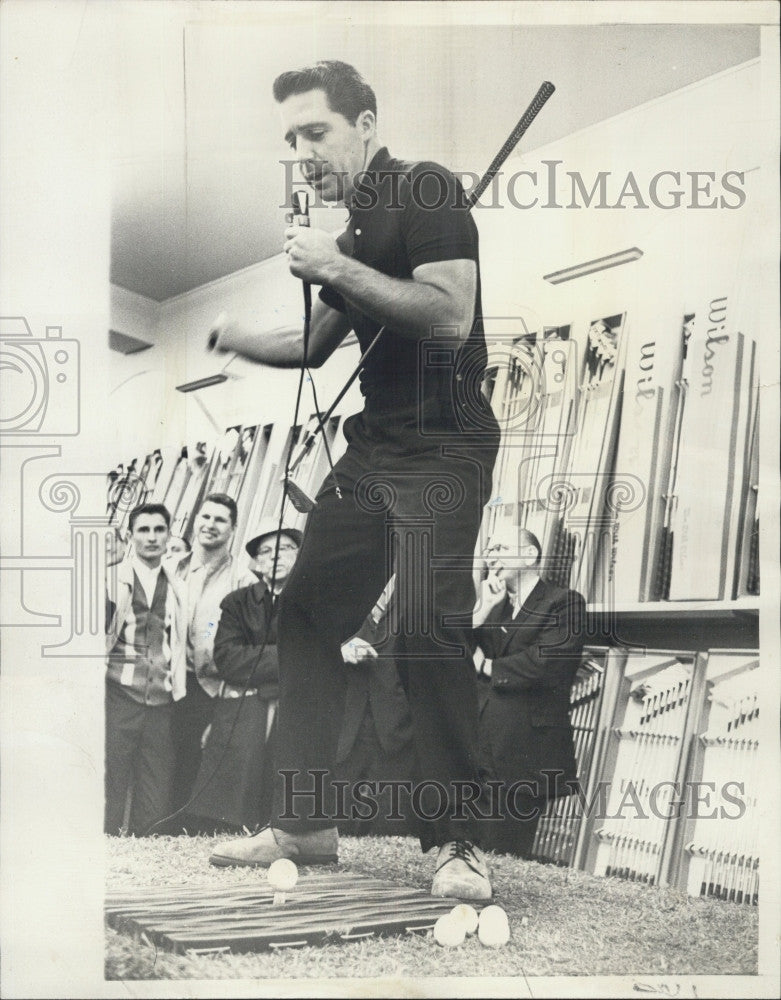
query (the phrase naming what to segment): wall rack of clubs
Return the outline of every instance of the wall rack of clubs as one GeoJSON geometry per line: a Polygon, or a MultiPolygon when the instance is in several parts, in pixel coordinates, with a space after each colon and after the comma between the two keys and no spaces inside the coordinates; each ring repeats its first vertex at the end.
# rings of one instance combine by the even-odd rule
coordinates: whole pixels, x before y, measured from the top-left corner
{"type": "Polygon", "coordinates": [[[712,897],[746,905],[757,905],[759,890],[759,830],[758,795],[760,783],[758,725],[761,680],[758,652],[745,650],[671,651],[589,647],[572,689],[571,708],[581,793],[553,801],[539,823],[533,850],[537,860],[577,868],[594,874],[681,888],[691,895],[712,897]]]}
{"type": "Polygon", "coordinates": [[[717,285],[690,312],[651,317],[623,312],[521,335],[488,332],[487,389],[502,435],[486,529],[507,523],[533,531],[541,543],[546,577],[577,590],[591,603],[686,601],[727,601],[759,594],[758,441],[759,388],[755,341],[740,331],[744,319],[732,297],[717,285]]]}
{"type": "MultiPolygon", "coordinates": [[[[126,528],[129,511],[142,502],[163,502],[172,514],[172,534],[190,539],[195,516],[204,496],[216,492],[226,493],[237,501],[239,516],[233,542],[233,554],[243,555],[244,546],[262,519],[279,516],[282,499],[282,480],[292,445],[292,461],[296,460],[303,442],[318,421],[314,415],[304,424],[292,427],[277,423],[229,426],[218,442],[197,441],[178,448],[160,449],[117,465],[107,476],[107,514],[110,522],[122,530],[126,528]]],[[[307,450],[291,478],[306,492],[316,489],[328,469],[328,455],[335,463],[347,445],[340,431],[341,417],[333,417],[307,450]]],[[[303,528],[305,518],[288,503],[285,510],[285,520],[289,527],[303,528]]]]}

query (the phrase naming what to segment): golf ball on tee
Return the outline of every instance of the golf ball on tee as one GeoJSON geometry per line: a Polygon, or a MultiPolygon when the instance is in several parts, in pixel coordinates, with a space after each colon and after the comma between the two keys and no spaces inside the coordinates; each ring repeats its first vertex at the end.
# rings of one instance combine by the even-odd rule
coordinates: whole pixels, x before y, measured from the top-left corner
{"type": "Polygon", "coordinates": [[[285,858],[274,861],[270,866],[267,873],[267,878],[270,885],[274,890],[282,892],[288,891],[296,885],[298,878],[298,870],[294,862],[285,858]]]}
{"type": "Polygon", "coordinates": [[[444,947],[456,947],[463,943],[466,933],[464,922],[453,918],[452,913],[441,916],[436,922],[434,928],[434,937],[437,943],[444,947]]]}
{"type": "Polygon", "coordinates": [[[464,924],[466,935],[474,934],[478,927],[478,915],[476,910],[469,904],[462,903],[455,906],[451,912],[451,916],[456,920],[464,924]]]}

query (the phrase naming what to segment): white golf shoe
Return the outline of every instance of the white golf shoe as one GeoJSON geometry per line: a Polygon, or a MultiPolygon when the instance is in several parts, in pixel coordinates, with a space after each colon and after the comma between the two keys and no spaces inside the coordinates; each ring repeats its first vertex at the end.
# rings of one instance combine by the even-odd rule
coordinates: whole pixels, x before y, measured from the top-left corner
{"type": "Polygon", "coordinates": [[[432,896],[451,897],[464,900],[486,900],[491,898],[492,894],[489,869],[482,851],[470,842],[465,840],[455,840],[442,845],[438,852],[435,874],[431,891],[432,896]]]}
{"type": "Polygon", "coordinates": [[[265,867],[282,858],[287,858],[300,865],[320,865],[336,863],[338,859],[338,833],[336,827],[299,833],[291,833],[267,826],[254,836],[241,838],[218,845],[210,856],[209,861],[212,865],[223,867],[240,866],[265,867]]]}

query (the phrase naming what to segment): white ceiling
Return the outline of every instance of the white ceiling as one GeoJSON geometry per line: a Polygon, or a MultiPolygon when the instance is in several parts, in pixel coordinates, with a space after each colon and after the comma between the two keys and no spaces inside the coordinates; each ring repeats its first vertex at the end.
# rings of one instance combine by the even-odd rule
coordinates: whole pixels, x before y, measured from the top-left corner
{"type": "Polygon", "coordinates": [[[551,80],[558,88],[522,143],[528,151],[627,109],[759,55],[759,28],[745,25],[600,25],[582,26],[440,25],[379,24],[368,3],[362,20],[335,14],[342,5],[329,4],[314,18],[310,7],[280,4],[273,15],[266,4],[213,10],[207,6],[140,4],[125,10],[112,83],[117,107],[113,135],[112,282],[154,300],[164,300],[279,253],[284,222],[284,171],[279,161],[287,155],[270,89],[277,73],[327,57],[352,62],[373,86],[378,96],[380,136],[397,156],[438,160],[455,169],[482,174],[542,81],[551,80]]]}

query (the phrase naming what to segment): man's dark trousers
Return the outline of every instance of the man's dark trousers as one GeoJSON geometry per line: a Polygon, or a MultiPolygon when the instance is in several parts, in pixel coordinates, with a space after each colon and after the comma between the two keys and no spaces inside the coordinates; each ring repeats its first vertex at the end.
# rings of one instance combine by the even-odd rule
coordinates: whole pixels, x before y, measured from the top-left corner
{"type": "MultiPolygon", "coordinates": [[[[212,720],[215,702],[204,690],[193,671],[187,669],[187,696],[175,704],[173,718],[173,735],[175,750],[175,769],[173,783],[173,809],[178,810],[185,806],[192,796],[202,757],[201,741],[205,730],[212,720]]],[[[175,818],[166,832],[176,832],[184,826],[191,832],[196,832],[189,816],[175,818]]]]}
{"type": "MultiPolygon", "coordinates": [[[[490,476],[497,445],[492,438],[476,447],[453,446],[451,453],[411,434],[407,438],[380,418],[362,414],[347,424],[348,450],[335,468],[343,497],[340,501],[327,479],[308,522],[299,557],[281,599],[279,639],[280,661],[279,769],[300,773],[286,788],[313,789],[307,770],[333,772],[344,704],[345,680],[340,644],[358,631],[393,572],[398,573],[393,603],[401,618],[392,650],[406,685],[411,711],[422,795],[417,804],[430,821],[421,842],[424,849],[458,838],[477,839],[477,830],[467,808],[459,819],[453,800],[456,782],[479,782],[477,685],[472,657],[471,618],[475,598],[472,567],[483,507],[490,495],[490,476]]],[[[334,826],[335,805],[326,780],[321,814],[314,816],[312,798],[283,796],[283,781],[277,782],[272,825],[290,832],[334,826]]]]}
{"type": "Polygon", "coordinates": [[[132,802],[128,832],[140,836],[153,832],[161,832],[162,828],[150,830],[156,822],[165,818],[170,811],[174,758],[172,735],[172,720],[173,704],[149,706],[133,700],[116,684],[106,683],[105,803],[104,829],[107,834],[118,835],[122,830],[128,790],[132,788],[132,802]]]}

